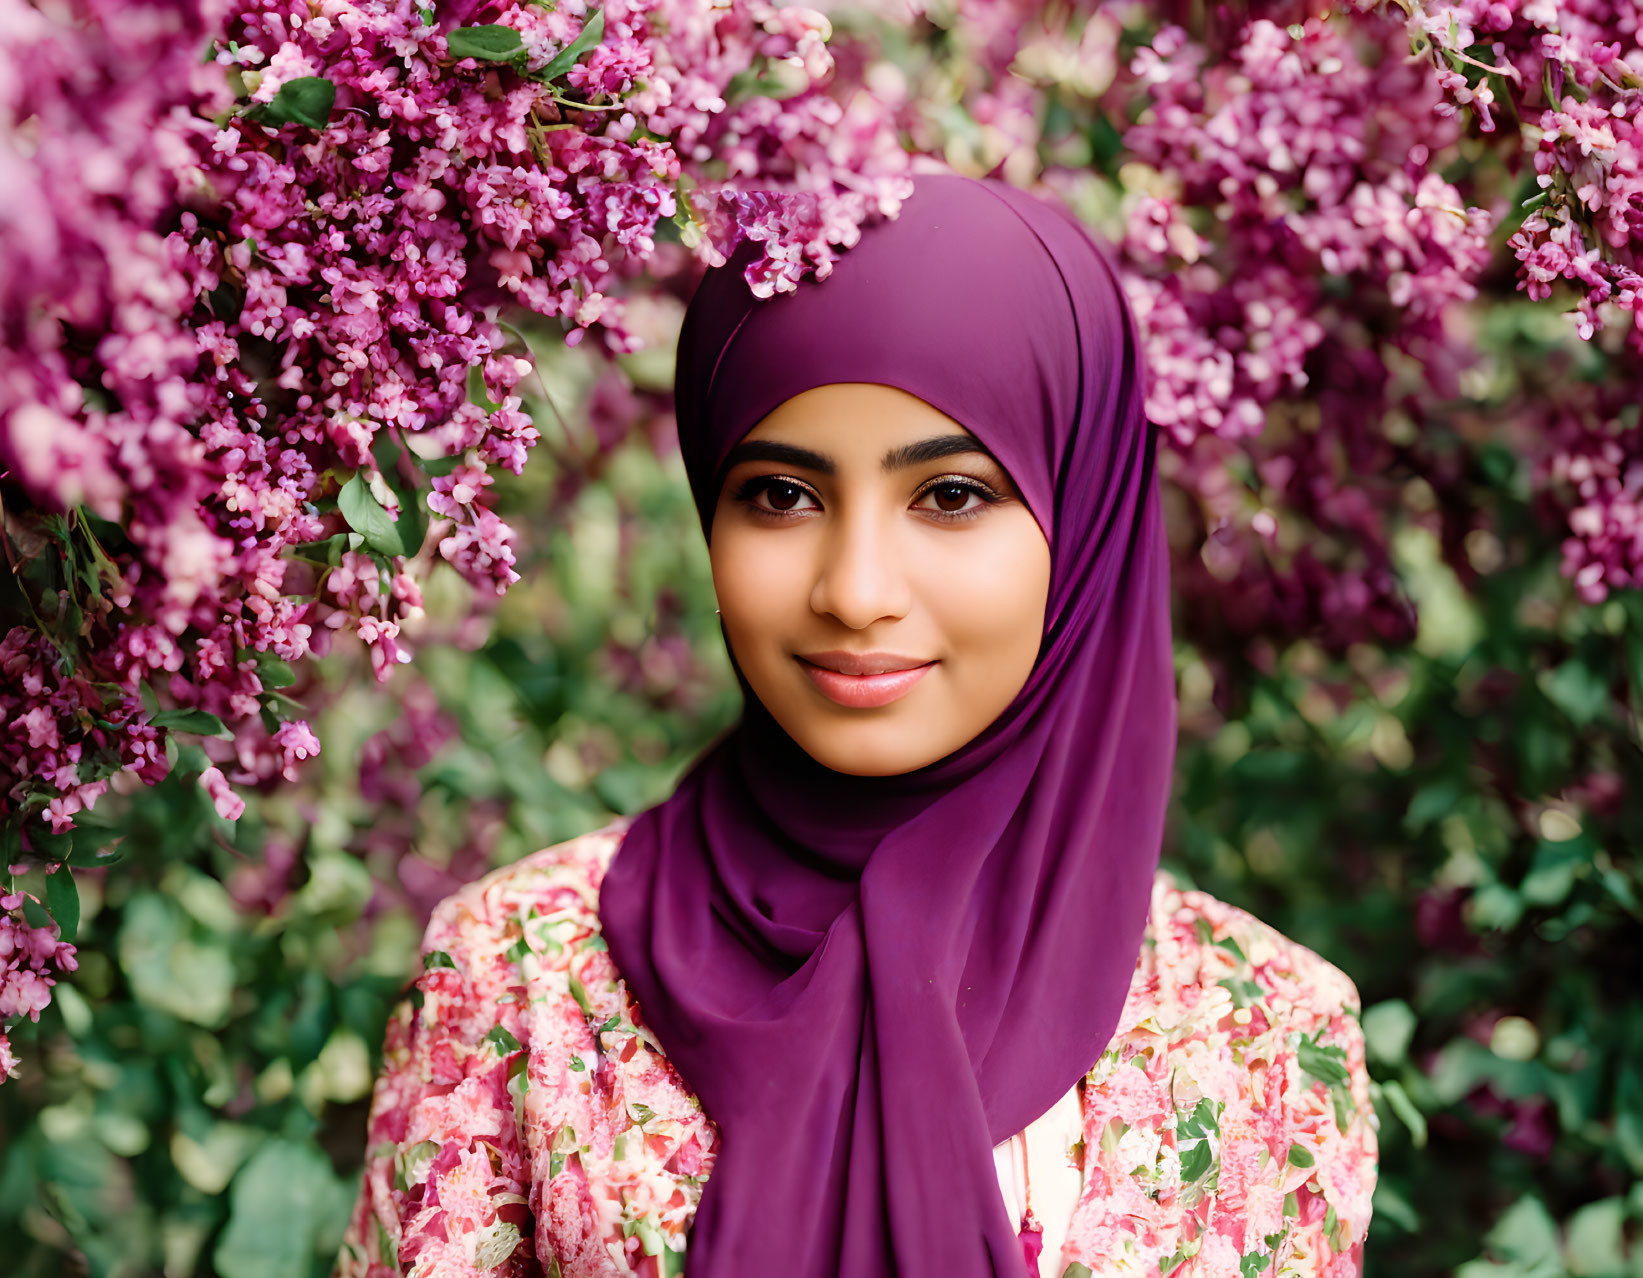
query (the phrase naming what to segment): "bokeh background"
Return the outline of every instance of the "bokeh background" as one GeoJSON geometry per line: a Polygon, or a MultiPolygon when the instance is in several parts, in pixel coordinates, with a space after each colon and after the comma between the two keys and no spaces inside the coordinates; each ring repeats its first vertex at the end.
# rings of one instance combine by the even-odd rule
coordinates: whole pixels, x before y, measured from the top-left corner
{"type": "MultiPolygon", "coordinates": [[[[1643,868],[1643,634],[1638,237],[1642,232],[1639,9],[1633,0],[1325,5],[1020,3],[832,6],[808,45],[761,11],[716,48],[734,124],[672,124],[701,183],[882,193],[919,158],[1055,192],[1118,246],[1147,341],[1175,571],[1181,742],[1164,862],[1181,879],[1246,908],[1347,971],[1360,990],[1382,1151],[1366,1273],[1501,1278],[1643,1276],[1643,868]]],[[[435,900],[485,870],[654,802],[739,710],[670,418],[671,343],[707,242],[733,224],[817,265],[873,205],[843,202],[805,218],[735,201],[650,207],[652,230],[606,253],[613,270],[560,308],[507,292],[474,303],[492,344],[449,355],[470,416],[519,442],[517,471],[486,436],[421,451],[369,413],[360,439],[315,441],[299,487],[315,521],[269,551],[319,570],[259,597],[337,638],[282,651],[267,631],[232,630],[251,682],[216,701],[202,635],[258,595],[225,567],[204,591],[208,620],[147,589],[184,570],[134,453],[172,444],[138,429],[101,454],[158,373],[119,365],[98,334],[224,336],[224,313],[342,314],[340,278],[289,279],[273,304],[247,258],[202,278],[157,254],[124,282],[90,212],[204,243],[163,181],[139,203],[138,178],[182,163],[96,115],[53,115],[77,94],[159,121],[182,29],[133,4],[44,8],[3,0],[14,74],[0,83],[13,177],[88,138],[142,162],[53,217],[79,232],[23,252],[22,184],[0,202],[9,361],[0,367],[0,492],[10,573],[0,597],[7,879],[0,1124],[0,1269],[9,1275],[319,1276],[329,1270],[355,1190],[384,1017],[414,972],[420,928],[435,900]],[[142,723],[97,781],[43,756],[142,723]],[[167,328],[129,308],[168,272],[189,280],[167,328]],[[105,302],[53,312],[46,259],[105,302]],[[451,488],[452,458],[489,473],[483,502],[451,488]],[[54,71],[19,70],[32,40],[61,54],[54,71]],[[595,287],[621,303],[620,320],[577,310],[595,287]],[[489,547],[442,544],[441,513],[489,547]],[[45,397],[44,367],[89,398],[45,397]],[[398,504],[400,543],[371,521],[398,504]],[[371,502],[346,485],[376,475],[371,502]]],[[[280,66],[358,88],[359,65],[298,20],[409,22],[405,5],[271,4],[198,11],[216,78],[280,66]]],[[[227,172],[236,153],[316,207],[360,174],[328,171],[302,102],[241,82],[230,88],[265,110],[198,135],[227,172]]],[[[225,497],[247,446],[194,427],[201,517],[254,539],[225,497]]],[[[424,11],[422,30],[548,22],[547,9],[464,4],[424,11]]],[[[552,90],[618,103],[644,87],[609,60],[552,90]]],[[[522,64],[507,49],[449,74],[494,105],[522,64]]],[[[301,414],[263,372],[240,391],[273,407],[242,431],[268,439],[301,414]]],[[[588,187],[561,154],[525,204],[588,187]]],[[[636,59],[663,37],[620,27],[611,8],[605,46],[636,59]]],[[[228,361],[278,364],[272,319],[228,361]]],[[[273,194],[242,187],[226,246],[273,194]]],[[[632,10],[670,16],[675,39],[708,10],[678,3],[632,10]]],[[[356,263],[375,250],[362,238],[326,249],[356,263]]],[[[167,376],[203,384],[190,352],[167,376]]],[[[359,137],[328,143],[359,162],[359,137]]]]}

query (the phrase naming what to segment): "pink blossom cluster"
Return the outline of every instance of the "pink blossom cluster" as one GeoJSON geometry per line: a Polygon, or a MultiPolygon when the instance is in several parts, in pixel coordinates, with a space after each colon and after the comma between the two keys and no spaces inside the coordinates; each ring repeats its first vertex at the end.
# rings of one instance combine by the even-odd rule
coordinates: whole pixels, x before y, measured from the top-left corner
{"type": "Polygon", "coordinates": [[[170,767],[162,749],[161,730],[148,724],[141,703],[118,687],[99,687],[74,670],[65,673],[60,655],[45,636],[30,628],[17,626],[0,638],[0,733],[0,774],[13,782],[0,797],[0,818],[26,805],[34,807],[54,835],[72,829],[76,813],[92,808],[109,789],[109,778],[124,771],[151,785],[167,775],[170,767]]]}
{"type": "MultiPolygon", "coordinates": [[[[1634,0],[1414,0],[1401,6],[1416,49],[1425,51],[1452,106],[1471,108],[1481,133],[1495,139],[1513,173],[1532,167],[1534,189],[1509,243],[1518,263],[1518,287],[1534,300],[1549,299],[1563,285],[1573,297],[1569,316],[1583,340],[1617,326],[1632,355],[1643,354],[1643,4],[1634,0]]],[[[1612,406],[1584,416],[1552,406],[1536,454],[1536,472],[1554,487],[1568,523],[1563,566],[1582,598],[1593,602],[1643,581],[1643,477],[1634,425],[1620,427],[1612,406]]],[[[1636,403],[1636,382],[1619,398],[1636,403]]]]}
{"type": "Polygon", "coordinates": [[[1643,587],[1643,431],[1639,431],[1638,400],[1616,389],[1579,387],[1542,408],[1540,452],[1536,460],[1537,481],[1564,513],[1569,531],[1562,544],[1562,567],[1581,599],[1593,604],[1605,600],[1611,591],[1643,587]]]}
{"type": "Polygon", "coordinates": [[[1154,174],[1128,204],[1122,244],[1129,295],[1149,345],[1149,413],[1176,445],[1164,471],[1193,498],[1203,520],[1198,553],[1178,567],[1177,583],[1188,604],[1243,632],[1314,633],[1331,645],[1407,638],[1415,620],[1390,564],[1388,515],[1402,504],[1396,483],[1383,478],[1396,451],[1384,427],[1400,389],[1393,368],[1416,366],[1432,390],[1451,384],[1462,362],[1448,327],[1451,311],[1476,296],[1497,214],[1469,202],[1434,170],[1433,160],[1458,137],[1458,124],[1436,112],[1442,94],[1427,69],[1400,56],[1400,29],[1379,19],[1346,15],[1283,26],[1262,18],[1239,27],[1219,56],[1167,23],[1134,57],[1114,92],[1140,114],[1124,135],[1125,150],[1154,174]]]}
{"type": "MultiPolygon", "coordinates": [[[[315,750],[300,719],[270,731],[259,713],[288,714],[267,676],[350,631],[368,644],[379,678],[407,658],[402,627],[420,612],[419,574],[434,551],[495,593],[517,579],[511,532],[482,499],[492,464],[518,472],[537,435],[516,391],[530,361],[507,352],[498,308],[514,304],[563,321],[570,343],[591,330],[613,351],[629,349],[618,286],[643,267],[659,223],[676,214],[675,184],[689,177],[703,206],[695,241],[711,261],[748,233],[767,244],[760,289],[790,288],[804,270],[823,271],[863,217],[892,213],[905,189],[905,157],[882,146],[870,102],[860,96],[847,108],[827,95],[826,19],[762,4],[607,4],[587,60],[552,82],[533,77],[594,20],[587,5],[456,5],[431,16],[406,4],[249,2],[206,11],[80,0],[54,19],[24,5],[8,48],[11,133],[32,139],[9,162],[32,185],[6,214],[0,286],[16,341],[0,364],[0,438],[10,507],[26,513],[86,509],[119,526],[128,544],[108,561],[119,604],[76,635],[79,660],[129,702],[146,680],[170,703],[217,715],[236,737],[216,758],[236,785],[270,779],[315,750]],[[464,25],[517,34],[517,60],[453,56],[449,38],[464,25]],[[269,115],[286,91],[322,80],[335,94],[323,122],[269,115]],[[458,458],[458,470],[431,478],[429,549],[394,535],[418,528],[402,506],[429,493],[424,464],[458,458]],[[782,102],[731,84],[773,65],[789,78],[782,102]],[[215,64],[201,71],[196,49],[214,31],[215,64]],[[340,489],[350,475],[363,481],[352,513],[340,489]],[[360,542],[360,508],[382,525],[360,542]],[[304,560],[291,552],[317,543],[331,552],[304,560]]],[[[23,751],[13,778],[38,775],[47,760],[23,751]]]]}
{"type": "Polygon", "coordinates": [[[1369,300],[1397,313],[1395,340],[1406,348],[1434,335],[1433,323],[1450,303],[1476,296],[1475,278],[1485,264],[1491,219],[1424,164],[1455,133],[1452,126],[1431,123],[1437,95],[1429,77],[1388,57],[1388,41],[1314,18],[1296,32],[1264,20],[1252,21],[1229,56],[1215,63],[1178,28],[1164,27],[1131,66],[1148,107],[1124,141],[1138,159],[1163,174],[1170,193],[1140,198],[1131,211],[1125,244],[1145,325],[1156,339],[1149,413],[1185,447],[1206,430],[1236,438],[1260,433],[1268,404],[1308,388],[1307,359],[1337,325],[1328,286],[1349,287],[1354,308],[1369,300]],[[1210,235],[1199,234],[1190,221],[1201,210],[1214,215],[1210,235]],[[1367,62],[1359,42],[1373,42],[1379,66],[1367,62]]]}
{"type": "Polygon", "coordinates": [[[21,827],[25,854],[50,860],[43,832],[65,832],[121,768],[148,782],[165,772],[165,731],[198,731],[211,761],[199,781],[219,815],[232,820],[244,808],[234,789],[292,779],[321,746],[286,687],[300,693],[303,661],[344,633],[364,642],[379,679],[408,658],[406,627],[421,615],[421,580],[437,557],[492,595],[517,580],[512,532],[488,504],[492,466],[519,472],[538,437],[519,388],[532,366],[504,319],[524,310],[559,324],[569,345],[591,333],[610,354],[633,350],[622,299],[670,231],[703,261],[720,261],[744,235],[765,245],[748,278],[763,294],[792,288],[805,272],[824,274],[864,218],[893,214],[909,189],[906,157],[870,95],[835,93],[825,17],[756,0],[614,0],[606,5],[470,0],[425,9],[407,0],[66,0],[50,6],[0,1],[0,325],[0,480],[6,550],[32,610],[5,639],[4,751],[0,751],[0,822],[21,827]]]}
{"type": "Polygon", "coordinates": [[[53,926],[32,926],[18,914],[25,902],[25,894],[15,891],[0,895],[0,1083],[15,1074],[18,1064],[3,1026],[25,1015],[35,1022],[50,1001],[50,992],[58,973],[75,971],[77,967],[76,947],[59,939],[53,926]]]}
{"type": "Polygon", "coordinates": [[[1519,263],[1519,286],[1535,299],[1550,297],[1553,283],[1564,280],[1577,287],[1573,316],[1583,338],[1589,338],[1605,324],[1605,310],[1623,318],[1631,348],[1643,354],[1643,144],[1643,4],[1630,0],[1413,0],[1400,6],[1417,49],[1426,51],[1449,101],[1445,108],[1470,107],[1483,133],[1495,133],[1502,108],[1520,125],[1500,141],[1531,157],[1539,192],[1510,242],[1519,263]]]}

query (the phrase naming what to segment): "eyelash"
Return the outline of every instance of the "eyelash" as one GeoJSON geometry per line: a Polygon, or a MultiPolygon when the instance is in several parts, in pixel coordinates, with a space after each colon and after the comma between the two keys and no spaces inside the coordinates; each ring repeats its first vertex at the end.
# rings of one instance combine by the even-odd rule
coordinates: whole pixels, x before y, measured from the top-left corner
{"type": "MultiPolygon", "coordinates": [[[[965,511],[925,511],[943,522],[954,523],[973,519],[1005,498],[978,480],[962,476],[950,475],[936,478],[922,488],[913,500],[918,501],[940,488],[957,487],[981,497],[983,505],[965,511]]],[[[796,487],[819,503],[819,497],[810,486],[795,478],[783,475],[760,475],[749,478],[737,489],[736,498],[757,516],[774,521],[782,521],[807,513],[803,511],[776,511],[757,505],[752,499],[776,483],[796,487]]]]}

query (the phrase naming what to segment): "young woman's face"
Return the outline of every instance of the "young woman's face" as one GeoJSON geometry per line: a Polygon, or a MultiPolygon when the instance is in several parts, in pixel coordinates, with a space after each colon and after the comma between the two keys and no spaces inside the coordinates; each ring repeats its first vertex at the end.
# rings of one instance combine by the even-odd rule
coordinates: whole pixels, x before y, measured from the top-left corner
{"type": "Polygon", "coordinates": [[[839,772],[866,776],[906,773],[941,759],[973,739],[998,716],[1027,681],[1041,644],[1050,579],[1050,552],[1045,537],[1004,468],[959,423],[907,392],[874,383],[824,385],[791,398],[765,417],[731,452],[712,522],[710,552],[716,592],[731,650],[754,693],[788,734],[815,760],[839,772]]]}

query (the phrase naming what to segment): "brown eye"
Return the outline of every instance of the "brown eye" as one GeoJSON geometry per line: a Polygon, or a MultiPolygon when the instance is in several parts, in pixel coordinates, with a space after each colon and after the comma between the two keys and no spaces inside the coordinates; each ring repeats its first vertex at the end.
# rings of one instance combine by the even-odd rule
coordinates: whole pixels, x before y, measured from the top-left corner
{"type": "Polygon", "coordinates": [[[949,513],[961,510],[974,490],[967,486],[956,484],[942,484],[928,491],[935,497],[938,508],[949,513]]]}
{"type": "Polygon", "coordinates": [[[771,507],[778,510],[792,510],[804,494],[803,490],[794,484],[778,480],[773,480],[765,486],[765,495],[771,507]]]}

